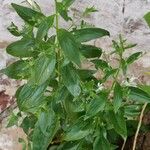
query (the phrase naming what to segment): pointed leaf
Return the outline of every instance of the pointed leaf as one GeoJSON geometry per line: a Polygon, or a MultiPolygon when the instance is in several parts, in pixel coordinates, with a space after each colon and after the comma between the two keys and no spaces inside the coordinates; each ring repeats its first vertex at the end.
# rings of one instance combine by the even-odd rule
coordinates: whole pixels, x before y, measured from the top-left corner
{"type": "Polygon", "coordinates": [[[30,116],[25,117],[22,122],[20,126],[27,135],[29,134],[34,127],[37,121],[37,119],[34,115],[30,115],[30,116]]]}
{"type": "Polygon", "coordinates": [[[150,94],[150,85],[139,85],[140,89],[141,89],[147,93],[149,96],[150,94]]]}
{"type": "Polygon", "coordinates": [[[17,61],[13,63],[6,68],[1,70],[1,72],[8,76],[9,77],[13,79],[24,79],[29,77],[30,76],[30,72],[29,72],[30,70],[29,69],[28,62],[24,60],[21,60],[17,61]]]}
{"type": "Polygon", "coordinates": [[[93,150],[99,150],[97,149],[104,150],[112,150],[111,145],[107,139],[102,135],[99,135],[95,140],[93,144],[93,150]]]}
{"type": "Polygon", "coordinates": [[[81,80],[86,81],[91,81],[89,80],[94,79],[96,78],[92,75],[97,72],[94,70],[88,70],[82,69],[78,69],[77,72],[81,80]]]}
{"type": "Polygon", "coordinates": [[[144,18],[150,28],[150,12],[149,12],[143,16],[145,17],[144,18]]]}
{"type": "Polygon", "coordinates": [[[63,29],[60,29],[58,33],[58,39],[61,47],[64,52],[65,55],[67,56],[69,60],[74,62],[75,63],[80,66],[81,62],[80,61],[79,46],[79,45],[75,40],[72,34],[69,32],[63,29]]]}
{"type": "Polygon", "coordinates": [[[102,92],[98,95],[100,96],[98,96],[94,99],[92,99],[87,108],[87,110],[85,118],[86,119],[90,117],[95,116],[98,112],[103,111],[106,104],[107,96],[107,94],[102,92]]]}
{"type": "Polygon", "coordinates": [[[87,58],[91,58],[100,57],[102,53],[102,49],[91,45],[82,45],[80,49],[81,52],[83,56],[85,56],[87,58]]]}
{"type": "Polygon", "coordinates": [[[138,104],[132,104],[134,105],[130,105],[124,106],[125,114],[125,116],[129,117],[127,118],[132,117],[138,117],[140,114],[142,106],[138,104]]]}
{"type": "Polygon", "coordinates": [[[109,70],[106,70],[105,75],[102,80],[102,82],[104,82],[110,77],[114,75],[118,70],[119,69],[113,69],[109,70]]]}
{"type": "Polygon", "coordinates": [[[87,7],[83,13],[83,17],[84,15],[85,17],[90,15],[91,13],[98,12],[98,10],[93,6],[91,7],[87,7]]]}
{"type": "Polygon", "coordinates": [[[77,74],[73,67],[70,65],[66,65],[68,66],[64,66],[62,69],[62,75],[63,81],[66,87],[74,97],[79,96],[81,92],[81,89],[79,83],[79,79],[77,74]]]}
{"type": "Polygon", "coordinates": [[[35,127],[33,134],[33,150],[46,150],[53,139],[56,133],[59,128],[59,119],[52,110],[47,110],[49,111],[42,112],[39,117],[39,119],[35,126],[35,127]]]}
{"type": "Polygon", "coordinates": [[[114,129],[118,134],[122,136],[123,139],[126,139],[127,135],[126,121],[124,116],[124,112],[122,110],[118,111],[115,115],[114,111],[110,111],[108,116],[110,121],[113,125],[114,129]]]}
{"type": "Polygon", "coordinates": [[[150,103],[150,95],[141,89],[134,87],[129,87],[130,92],[129,93],[129,98],[132,100],[141,102],[146,103],[144,102],[150,103]]]}
{"type": "Polygon", "coordinates": [[[51,16],[50,16],[44,19],[40,24],[38,28],[37,34],[36,37],[37,40],[41,40],[45,37],[48,32],[49,28],[51,28],[54,22],[54,15],[53,15],[51,16]]]}
{"type": "Polygon", "coordinates": [[[35,62],[32,73],[31,79],[34,84],[39,85],[43,84],[43,83],[49,79],[53,72],[55,68],[56,60],[55,56],[56,55],[52,54],[49,56],[41,55],[35,62]]]}
{"type": "Polygon", "coordinates": [[[110,35],[108,31],[100,28],[86,28],[82,29],[76,30],[72,33],[74,33],[75,38],[77,41],[78,42],[85,42],[95,39],[105,36],[109,36],[110,35]]]}
{"type": "Polygon", "coordinates": [[[42,84],[44,85],[36,86],[29,83],[25,84],[22,88],[21,86],[21,89],[17,89],[20,91],[18,91],[16,96],[17,100],[17,104],[18,104],[20,110],[25,111],[29,111],[35,108],[40,106],[44,101],[44,92],[47,86],[47,83],[42,84]]]}
{"type": "Polygon", "coordinates": [[[121,56],[123,52],[123,50],[120,46],[119,43],[113,40],[113,42],[112,40],[113,46],[117,54],[119,54],[121,56]]]}
{"type": "Polygon", "coordinates": [[[122,92],[122,88],[118,82],[116,82],[114,90],[114,100],[113,101],[114,111],[117,112],[121,106],[122,102],[123,93],[122,92]]]}
{"type": "Polygon", "coordinates": [[[138,52],[136,53],[135,53],[128,57],[127,62],[126,60],[127,64],[131,64],[139,58],[142,54],[142,52],[138,52]]]}
{"type": "Polygon", "coordinates": [[[29,23],[29,24],[34,26],[34,25],[38,26],[37,25],[45,16],[41,13],[32,9],[22,6],[18,5],[14,3],[11,4],[14,9],[15,9],[17,13],[25,22],[29,23]]]}
{"type": "Polygon", "coordinates": [[[57,9],[61,17],[66,21],[72,20],[68,15],[68,11],[66,6],[64,6],[62,2],[57,2],[57,9]]]}
{"type": "Polygon", "coordinates": [[[12,113],[9,119],[7,126],[7,128],[11,127],[18,124],[19,116],[14,114],[15,113],[12,113]]]}
{"type": "Polygon", "coordinates": [[[112,69],[111,68],[107,62],[103,60],[99,59],[96,59],[91,61],[96,65],[94,66],[98,69],[99,68],[103,70],[103,71],[108,70],[112,69]]]}
{"type": "Polygon", "coordinates": [[[7,53],[13,56],[20,57],[30,57],[34,56],[35,51],[34,53],[33,49],[35,45],[34,41],[30,39],[23,39],[21,40],[20,40],[10,44],[6,49],[7,53]]]}
{"type": "Polygon", "coordinates": [[[11,21],[11,25],[7,28],[9,32],[13,35],[19,37],[17,36],[21,36],[22,33],[21,33],[16,25],[12,22],[11,21]]]}
{"type": "Polygon", "coordinates": [[[83,117],[82,117],[78,119],[74,124],[69,127],[67,132],[64,137],[64,140],[69,141],[73,141],[81,139],[85,137],[91,133],[92,131],[92,127],[90,126],[89,125],[90,122],[89,121],[85,121],[84,122],[83,117]]]}
{"type": "Polygon", "coordinates": [[[73,4],[75,0],[63,0],[62,2],[65,7],[68,7],[73,4]]]}

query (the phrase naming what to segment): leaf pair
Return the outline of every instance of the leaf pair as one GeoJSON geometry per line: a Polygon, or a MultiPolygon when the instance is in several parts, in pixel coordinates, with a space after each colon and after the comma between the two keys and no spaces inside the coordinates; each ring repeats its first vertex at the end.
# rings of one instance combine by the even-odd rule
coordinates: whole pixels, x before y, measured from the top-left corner
{"type": "Polygon", "coordinates": [[[85,29],[76,30],[72,33],[71,33],[63,29],[60,29],[58,33],[58,39],[61,47],[65,54],[69,59],[71,61],[72,61],[79,66],[80,66],[81,62],[80,57],[80,51],[78,50],[81,50],[81,52],[85,57],[90,58],[97,57],[101,56],[101,49],[99,49],[93,46],[85,45],[80,46],[81,43],[83,42],[90,41],[90,40],[98,38],[109,35],[109,32],[103,29],[97,28],[87,28],[85,29]]]}

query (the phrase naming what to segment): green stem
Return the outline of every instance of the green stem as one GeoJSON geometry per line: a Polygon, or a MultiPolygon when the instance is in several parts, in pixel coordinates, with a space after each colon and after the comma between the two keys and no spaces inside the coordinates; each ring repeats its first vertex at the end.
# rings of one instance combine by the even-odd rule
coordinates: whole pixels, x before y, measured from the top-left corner
{"type": "MultiPolygon", "coordinates": [[[[111,94],[111,92],[114,88],[117,81],[118,76],[120,72],[122,64],[121,62],[123,58],[122,59],[122,54],[118,56],[120,57],[119,63],[119,67],[115,75],[113,76],[114,80],[114,81],[111,87],[110,92],[111,94]]],[[[122,46],[123,48],[123,45],[122,46]]]]}
{"type": "Polygon", "coordinates": [[[57,65],[57,69],[58,81],[60,81],[60,61],[61,57],[60,59],[61,55],[60,57],[60,52],[58,40],[58,36],[59,24],[59,14],[57,8],[57,0],[55,0],[55,15],[56,15],[55,19],[56,23],[55,21],[56,25],[56,29],[55,27],[56,31],[56,38],[55,42],[56,46],[56,53],[57,65]]]}
{"type": "Polygon", "coordinates": [[[118,77],[120,71],[120,67],[119,67],[114,77],[113,76],[114,80],[114,81],[111,87],[110,92],[111,94],[111,92],[114,88],[118,77]]]}

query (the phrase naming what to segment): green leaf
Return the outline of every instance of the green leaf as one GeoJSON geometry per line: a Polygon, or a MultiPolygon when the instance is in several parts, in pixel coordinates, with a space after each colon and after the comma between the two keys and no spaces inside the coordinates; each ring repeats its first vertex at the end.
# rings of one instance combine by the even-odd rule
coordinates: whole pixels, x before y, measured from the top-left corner
{"type": "Polygon", "coordinates": [[[89,81],[93,79],[94,79],[96,78],[92,75],[97,72],[94,70],[78,69],[77,68],[77,72],[79,76],[82,81],[89,81]]]}
{"type": "Polygon", "coordinates": [[[54,17],[56,16],[53,15],[51,16],[50,16],[44,19],[40,24],[38,28],[37,34],[36,37],[37,40],[41,40],[45,37],[48,32],[49,28],[51,28],[54,22],[54,17]]]}
{"type": "Polygon", "coordinates": [[[25,84],[22,88],[21,86],[21,89],[17,89],[20,91],[18,91],[16,96],[17,100],[17,103],[20,110],[25,111],[31,111],[37,108],[38,110],[37,106],[38,108],[44,101],[44,92],[47,86],[47,83],[45,83],[39,86],[36,86],[29,83],[25,84]]]}
{"type": "Polygon", "coordinates": [[[103,70],[103,71],[112,69],[106,61],[99,59],[92,60],[93,64],[94,63],[96,68],[98,69],[99,68],[103,70]]]}
{"type": "Polygon", "coordinates": [[[136,101],[142,102],[145,103],[145,102],[150,103],[150,95],[146,92],[139,88],[135,87],[129,87],[130,92],[129,93],[128,98],[129,96],[129,99],[136,101]]]}
{"type": "Polygon", "coordinates": [[[64,6],[68,8],[69,6],[73,4],[75,0],[63,0],[62,2],[64,6]]]}
{"type": "Polygon", "coordinates": [[[81,91],[80,85],[79,82],[79,78],[76,72],[72,66],[73,65],[68,65],[63,67],[62,66],[62,70],[61,73],[62,71],[62,76],[64,84],[71,94],[75,97],[80,95],[81,91]]]}
{"type": "Polygon", "coordinates": [[[49,131],[52,129],[49,129],[53,126],[55,126],[55,121],[58,122],[58,119],[56,115],[53,110],[48,110],[50,111],[45,111],[41,112],[40,116],[38,120],[38,123],[37,124],[39,125],[40,129],[43,133],[45,136],[49,136],[49,131]]]}
{"type": "Polygon", "coordinates": [[[40,22],[45,16],[41,13],[32,9],[22,6],[18,5],[14,3],[11,4],[12,6],[16,11],[19,16],[26,22],[33,26],[35,25],[36,27],[40,22]]]}
{"type": "Polygon", "coordinates": [[[150,94],[150,86],[148,85],[139,85],[140,89],[141,89],[147,93],[149,96],[150,94]]]}
{"type": "Polygon", "coordinates": [[[122,102],[123,95],[122,88],[118,82],[116,82],[114,90],[114,100],[113,101],[114,111],[117,112],[121,106],[122,102]]]}
{"type": "Polygon", "coordinates": [[[34,84],[39,85],[43,84],[46,81],[50,78],[55,68],[56,60],[55,56],[56,55],[52,54],[48,56],[44,55],[40,55],[36,61],[35,62],[32,73],[31,78],[31,80],[34,84]]]}
{"type": "Polygon", "coordinates": [[[127,118],[134,117],[134,118],[139,116],[141,111],[142,106],[138,104],[134,104],[132,105],[124,106],[125,114],[125,115],[127,118]]]}
{"type": "Polygon", "coordinates": [[[9,32],[13,35],[19,37],[17,36],[21,36],[22,33],[21,33],[16,25],[12,22],[11,21],[11,25],[7,28],[9,32]]]}
{"type": "Polygon", "coordinates": [[[33,115],[29,115],[31,116],[26,116],[23,120],[20,126],[27,135],[29,134],[34,127],[37,121],[37,118],[33,115]]]}
{"type": "Polygon", "coordinates": [[[29,39],[22,39],[20,40],[10,44],[6,49],[7,53],[13,56],[20,57],[30,57],[34,56],[35,52],[33,51],[35,44],[33,40],[29,39]]]}
{"type": "Polygon", "coordinates": [[[123,52],[123,50],[118,43],[119,42],[117,42],[113,40],[112,43],[113,41],[113,46],[116,52],[121,56],[123,52]]]}
{"type": "Polygon", "coordinates": [[[68,90],[65,86],[60,87],[58,88],[56,93],[54,97],[56,103],[60,103],[66,99],[70,94],[68,90]]]}
{"type": "Polygon", "coordinates": [[[53,111],[54,109],[55,113],[59,115],[59,117],[64,119],[66,116],[66,110],[63,108],[65,108],[64,105],[65,100],[70,96],[70,94],[68,90],[67,91],[66,87],[63,87],[57,90],[55,95],[54,96],[52,103],[53,111]]]}
{"type": "Polygon", "coordinates": [[[79,140],[85,137],[91,133],[92,133],[92,129],[93,130],[89,121],[84,121],[83,117],[82,117],[78,119],[74,124],[69,127],[64,137],[64,140],[67,141],[72,141],[79,140]]]}
{"type": "Polygon", "coordinates": [[[126,74],[127,70],[127,66],[128,68],[127,64],[126,59],[125,61],[122,57],[121,62],[121,67],[124,74],[126,74]]]}
{"type": "Polygon", "coordinates": [[[62,18],[66,21],[72,20],[68,15],[68,11],[66,6],[64,6],[62,2],[57,2],[57,9],[62,18]]]}
{"type": "Polygon", "coordinates": [[[7,123],[7,128],[11,127],[18,124],[18,116],[13,113],[12,113],[9,120],[8,125],[7,123]]]}
{"type": "Polygon", "coordinates": [[[119,69],[112,69],[110,70],[109,70],[105,72],[105,76],[103,77],[102,82],[104,82],[110,77],[114,75],[118,70],[119,69]]]}
{"type": "Polygon", "coordinates": [[[150,28],[150,12],[149,12],[143,16],[145,17],[144,18],[150,28]]]}
{"type": "Polygon", "coordinates": [[[50,144],[54,137],[56,133],[59,128],[59,119],[53,111],[49,109],[49,110],[41,112],[41,113],[39,117],[38,121],[35,126],[35,128],[33,134],[33,150],[46,150],[49,144],[50,144]]]}
{"type": "Polygon", "coordinates": [[[58,39],[61,47],[64,52],[64,53],[68,58],[71,62],[72,61],[79,66],[80,66],[81,62],[80,60],[79,45],[75,40],[72,34],[69,32],[63,29],[60,29],[58,33],[58,39]]]}
{"type": "Polygon", "coordinates": [[[101,134],[100,136],[99,134],[98,138],[97,136],[93,144],[93,150],[99,150],[97,149],[104,150],[112,150],[111,145],[107,139],[101,134]]]}
{"type": "Polygon", "coordinates": [[[134,47],[138,45],[136,44],[129,44],[125,46],[124,49],[129,49],[134,47]]]}
{"type": "Polygon", "coordinates": [[[108,31],[100,28],[83,28],[85,29],[81,29],[73,31],[73,33],[75,37],[75,38],[77,41],[78,42],[85,42],[95,39],[105,36],[109,36],[110,34],[108,31]]]}
{"type": "Polygon", "coordinates": [[[29,69],[28,62],[24,60],[20,60],[18,61],[17,61],[13,63],[6,68],[1,70],[1,72],[8,76],[9,77],[13,79],[25,79],[29,77],[30,75],[29,69]]]}
{"type": "Polygon", "coordinates": [[[94,116],[99,112],[104,110],[106,104],[107,98],[107,94],[103,92],[99,93],[99,96],[96,96],[96,98],[92,99],[90,103],[89,103],[87,107],[87,111],[86,114],[85,119],[87,119],[93,116],[94,116]]]}
{"type": "Polygon", "coordinates": [[[126,60],[127,64],[131,64],[139,58],[142,54],[142,52],[137,52],[128,57],[127,62],[126,60]]]}
{"type": "Polygon", "coordinates": [[[118,134],[122,136],[123,139],[126,139],[127,138],[127,134],[126,121],[124,116],[124,112],[121,110],[116,113],[113,112],[115,111],[110,111],[108,115],[109,119],[109,120],[112,124],[114,128],[114,129],[118,134]]]}
{"type": "Polygon", "coordinates": [[[94,8],[94,6],[90,7],[87,7],[83,13],[83,16],[87,16],[94,12],[98,12],[98,10],[94,8]]]}
{"type": "Polygon", "coordinates": [[[100,57],[102,53],[102,49],[91,45],[81,45],[80,50],[83,56],[85,56],[87,58],[91,58],[100,57]]]}

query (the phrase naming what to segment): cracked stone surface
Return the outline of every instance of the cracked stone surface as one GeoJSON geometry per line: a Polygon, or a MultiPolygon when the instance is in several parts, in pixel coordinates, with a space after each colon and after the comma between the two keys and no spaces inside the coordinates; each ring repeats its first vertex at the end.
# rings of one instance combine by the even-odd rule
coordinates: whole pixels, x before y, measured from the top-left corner
{"type": "MultiPolygon", "coordinates": [[[[147,25],[143,18],[144,14],[150,11],[150,0],[77,0],[74,4],[71,9],[71,14],[76,14],[75,19],[78,20],[81,12],[87,7],[94,6],[99,11],[84,19],[89,23],[93,23],[92,24],[98,27],[104,28],[110,31],[111,37],[109,38],[104,38],[94,41],[95,45],[101,47],[107,51],[111,50],[111,43],[112,39],[117,39],[119,34],[122,34],[129,42],[133,43],[137,43],[137,46],[128,52],[129,54],[138,51],[142,51],[147,53],[135,64],[135,66],[130,69],[136,76],[137,74],[139,79],[150,84],[148,76],[141,75],[145,72],[150,71],[150,30],[147,25]]],[[[6,54],[5,49],[8,44],[17,39],[10,34],[7,30],[7,26],[12,22],[15,22],[20,28],[22,24],[22,21],[17,15],[11,7],[11,2],[20,4],[24,0],[0,0],[0,69],[5,68],[8,64],[14,60],[14,58],[6,54]]],[[[19,128],[14,128],[5,129],[3,126],[0,132],[0,150],[18,150],[22,148],[17,143],[17,138],[21,135],[22,137],[22,132],[19,128]]],[[[2,75],[0,77],[0,110],[5,107],[11,104],[11,100],[14,95],[15,91],[20,83],[16,81],[8,79],[6,76],[2,75]]],[[[54,9],[53,0],[34,0],[39,3],[44,13],[48,15],[52,13],[54,9]]],[[[66,24],[62,19],[61,24],[62,26],[66,26],[66,24]]]]}

